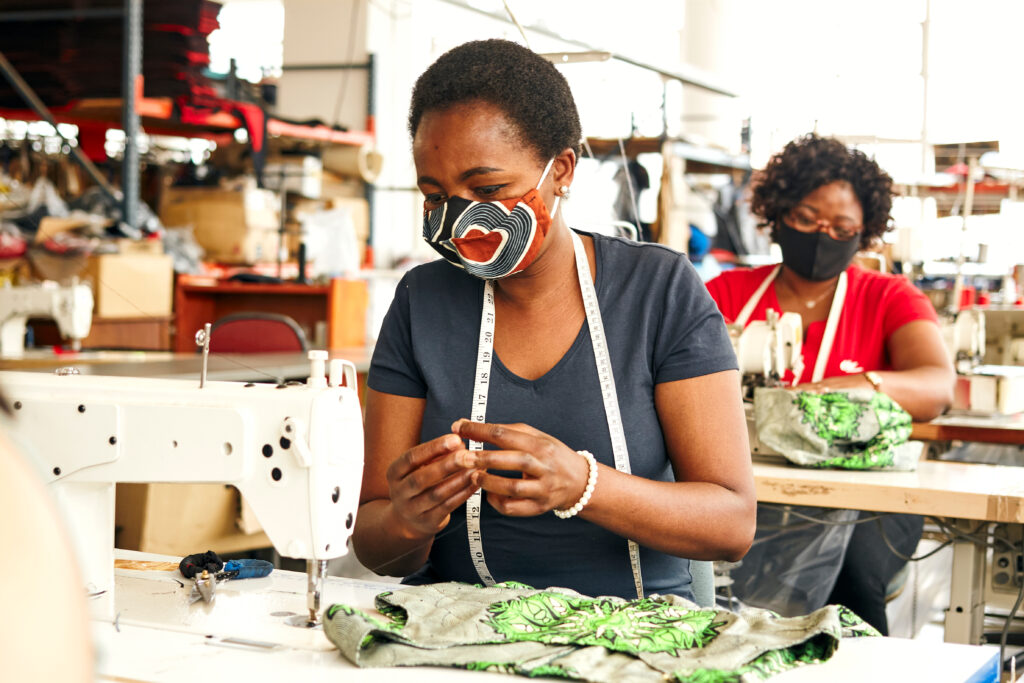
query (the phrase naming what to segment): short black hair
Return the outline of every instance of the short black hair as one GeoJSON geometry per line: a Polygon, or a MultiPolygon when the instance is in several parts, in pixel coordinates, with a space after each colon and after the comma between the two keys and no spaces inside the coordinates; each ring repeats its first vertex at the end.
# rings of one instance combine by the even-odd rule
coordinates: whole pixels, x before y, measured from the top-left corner
{"type": "Polygon", "coordinates": [[[528,49],[510,41],[493,39],[468,42],[456,47],[439,57],[417,80],[413,90],[408,120],[409,133],[414,138],[424,112],[442,111],[462,103],[482,101],[500,108],[516,128],[522,142],[531,146],[542,160],[553,158],[569,147],[578,155],[582,135],[578,112],[567,81],[552,63],[528,49]]]}
{"type": "Polygon", "coordinates": [[[893,179],[874,161],[861,151],[848,149],[840,140],[811,133],[788,143],[783,150],[772,157],[753,185],[751,211],[761,219],[758,225],[770,228],[772,238],[776,239],[781,219],[804,198],[819,187],[838,181],[848,182],[862,207],[864,228],[860,238],[862,247],[867,247],[889,230],[893,191],[893,179]]]}

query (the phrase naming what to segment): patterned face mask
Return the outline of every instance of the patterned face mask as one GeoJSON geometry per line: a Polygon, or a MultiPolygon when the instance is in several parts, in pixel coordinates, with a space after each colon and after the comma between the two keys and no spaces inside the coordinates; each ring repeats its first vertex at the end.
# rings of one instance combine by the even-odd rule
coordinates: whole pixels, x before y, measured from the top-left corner
{"type": "Polygon", "coordinates": [[[526,269],[534,260],[549,229],[560,199],[557,195],[550,214],[538,190],[554,162],[553,158],[547,164],[537,186],[518,199],[478,202],[455,196],[449,198],[439,207],[424,213],[423,236],[426,242],[452,264],[462,268],[475,277],[488,280],[503,278],[526,269]]]}

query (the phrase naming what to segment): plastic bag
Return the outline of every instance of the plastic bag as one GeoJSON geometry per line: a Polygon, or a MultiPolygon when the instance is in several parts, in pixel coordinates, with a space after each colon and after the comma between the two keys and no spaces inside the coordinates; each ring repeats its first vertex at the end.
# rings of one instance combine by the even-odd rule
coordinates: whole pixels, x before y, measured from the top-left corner
{"type": "Polygon", "coordinates": [[[755,391],[754,408],[759,440],[777,451],[795,464],[817,467],[832,467],[848,469],[885,469],[914,470],[923,448],[922,443],[908,441],[911,430],[911,415],[885,394],[866,389],[824,393],[796,392],[779,388],[759,388],[755,391]]]}
{"type": "Polygon", "coordinates": [[[29,195],[26,210],[29,214],[43,206],[47,210],[45,215],[57,217],[67,217],[69,212],[67,204],[62,200],[53,184],[46,177],[41,177],[34,184],[29,195]]]}
{"type": "Polygon", "coordinates": [[[796,616],[809,613],[825,605],[838,577],[854,527],[852,523],[860,513],[855,510],[795,506],[781,507],[758,505],[757,530],[752,547],[736,568],[730,571],[733,593],[745,604],[774,611],[783,616],[796,616]],[[825,524],[811,522],[796,516],[794,512],[830,522],[825,524]]]}

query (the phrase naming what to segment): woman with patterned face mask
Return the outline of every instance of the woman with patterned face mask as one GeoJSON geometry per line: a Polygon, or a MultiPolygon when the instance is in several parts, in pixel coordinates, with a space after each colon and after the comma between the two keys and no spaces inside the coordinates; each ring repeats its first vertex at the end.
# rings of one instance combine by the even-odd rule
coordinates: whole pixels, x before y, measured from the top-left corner
{"type": "MultiPolygon", "coordinates": [[[[955,377],[930,301],[904,277],[871,272],[851,263],[858,250],[872,245],[887,230],[892,194],[892,180],[877,164],[861,152],[848,150],[840,141],[811,134],[790,143],[770,160],[753,190],[752,209],[782,249],[782,264],[728,271],[706,284],[727,321],[744,325],[753,320],[765,320],[767,309],[801,314],[803,325],[803,366],[797,377],[786,377],[798,390],[815,391],[869,389],[884,392],[920,422],[940,415],[952,402],[955,377]]],[[[857,525],[829,601],[843,603],[886,634],[885,601],[886,585],[905,562],[887,549],[875,523],[857,525]]],[[[890,516],[883,519],[886,536],[906,556],[912,552],[921,536],[921,517],[890,516]]],[[[759,509],[759,527],[765,523],[766,511],[759,509]]],[[[816,605],[802,605],[802,610],[816,609],[816,605]]],[[[758,571],[749,564],[743,571],[758,571]]]]}
{"type": "Polygon", "coordinates": [[[442,56],[417,80],[409,116],[418,185],[424,196],[423,237],[444,258],[411,270],[401,282],[380,333],[369,373],[365,411],[366,465],[353,545],[361,562],[380,573],[405,576],[408,583],[517,581],[536,586],[567,586],[589,595],[677,594],[691,598],[689,559],[738,559],[753,539],[754,493],[735,359],[720,315],[685,257],[666,248],[570,230],[557,208],[572,184],[582,130],[567,82],[551,63],[515,43],[493,40],[467,43],[442,56]]]}

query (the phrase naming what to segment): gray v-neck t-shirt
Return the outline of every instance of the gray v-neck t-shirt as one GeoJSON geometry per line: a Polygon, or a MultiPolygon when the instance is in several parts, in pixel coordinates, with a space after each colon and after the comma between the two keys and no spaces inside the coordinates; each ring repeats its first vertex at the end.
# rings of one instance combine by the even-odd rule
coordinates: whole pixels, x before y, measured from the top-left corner
{"type": "MultiPolygon", "coordinates": [[[[659,481],[675,480],[654,402],[654,385],[737,368],[737,363],[720,313],[685,255],[659,245],[584,233],[595,239],[596,285],[633,475],[659,481]]],[[[455,419],[470,417],[484,283],[441,259],[412,269],[400,281],[374,350],[367,385],[377,392],[426,399],[420,442],[448,433],[455,419]]],[[[514,580],[536,587],[563,586],[587,595],[636,597],[626,539],[578,517],[563,521],[550,512],[534,517],[506,517],[490,506],[485,495],[480,520],[486,564],[496,581],[514,580]]],[[[568,351],[546,375],[531,381],[511,373],[496,354],[492,365],[486,421],[493,423],[526,423],[575,449],[592,451],[598,461],[614,469],[614,460],[589,329],[585,323],[568,351]]],[[[470,559],[464,505],[452,513],[448,526],[436,536],[426,565],[405,581],[419,584],[440,581],[481,582],[470,559]]],[[[672,593],[691,599],[689,561],[641,546],[640,555],[645,593],[672,593]]]]}

